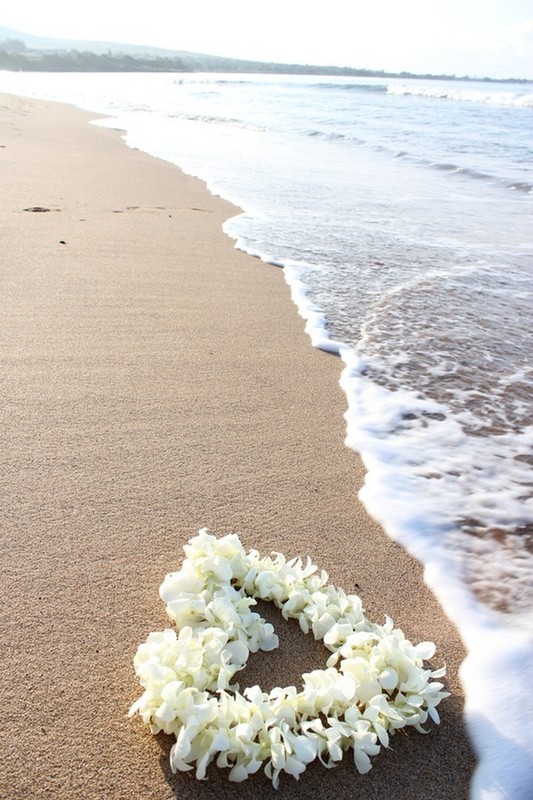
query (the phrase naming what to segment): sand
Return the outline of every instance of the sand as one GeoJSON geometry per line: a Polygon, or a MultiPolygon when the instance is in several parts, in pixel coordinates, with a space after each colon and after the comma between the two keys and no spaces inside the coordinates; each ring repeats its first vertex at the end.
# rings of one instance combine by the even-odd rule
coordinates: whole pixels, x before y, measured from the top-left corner
{"type": "MultiPolygon", "coordinates": [[[[425,585],[420,566],[385,535],[356,499],[364,474],[359,458],[343,446],[345,399],[338,385],[341,361],[311,347],[280,271],[238,251],[220,229],[224,220],[238,211],[173,166],[126,147],[117,132],[88,125],[91,115],[66,106],[3,95],[0,99],[1,314],[0,407],[2,416],[0,536],[2,577],[0,610],[2,723],[1,727],[0,796],[12,800],[51,798],[179,800],[217,798],[443,798],[466,798],[474,761],[462,723],[463,699],[457,673],[464,654],[460,638],[425,585]],[[139,642],[168,623],[157,589],[165,574],[180,567],[183,544],[204,525],[218,536],[236,530],[247,547],[312,557],[336,585],[361,594],[368,617],[380,623],[388,613],[412,641],[434,639],[438,649],[433,664],[447,663],[450,698],[441,705],[442,724],[427,735],[398,733],[367,776],[358,776],[348,753],[342,766],[331,771],[313,764],[298,782],[286,775],[278,794],[260,773],[244,784],[230,784],[223,772],[212,769],[206,782],[168,770],[168,737],[152,737],[139,719],[128,720],[127,709],[140,692],[131,663],[139,642]]],[[[263,688],[298,680],[302,671],[324,665],[324,649],[268,609],[282,640],[278,652],[253,657],[240,685],[260,682],[263,688]]]]}

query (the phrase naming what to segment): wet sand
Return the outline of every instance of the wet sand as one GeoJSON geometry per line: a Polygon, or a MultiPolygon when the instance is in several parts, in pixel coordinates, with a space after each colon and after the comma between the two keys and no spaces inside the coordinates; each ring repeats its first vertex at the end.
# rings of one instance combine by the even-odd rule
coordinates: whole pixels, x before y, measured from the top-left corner
{"type": "MultiPolygon", "coordinates": [[[[345,399],[338,385],[341,360],[311,348],[280,270],[239,252],[221,230],[222,221],[238,211],[173,166],[126,147],[117,132],[88,125],[91,115],[66,106],[4,95],[0,97],[1,318],[0,412],[2,417],[0,536],[2,580],[0,584],[1,688],[4,716],[1,728],[0,796],[7,799],[184,800],[281,798],[458,800],[466,798],[474,761],[462,723],[462,694],[456,673],[465,654],[459,637],[424,584],[421,567],[383,533],[356,499],[364,474],[359,458],[343,446],[345,399]],[[440,705],[442,724],[427,735],[397,733],[366,776],[357,775],[349,754],[334,771],[313,764],[297,783],[286,775],[277,794],[261,773],[243,784],[230,784],[225,774],[212,768],[205,783],[188,773],[171,776],[168,766],[169,739],[151,736],[139,719],[128,720],[127,709],[140,692],[131,663],[138,644],[168,622],[157,590],[165,574],[180,567],[183,544],[204,525],[218,536],[235,530],[248,548],[312,557],[334,583],[361,594],[368,617],[380,623],[387,613],[412,641],[432,639],[437,643],[436,667],[446,661],[451,697],[440,705]]],[[[282,640],[278,652],[254,657],[241,678],[241,686],[259,681],[264,689],[297,680],[301,672],[324,664],[325,650],[268,609],[282,640]]]]}

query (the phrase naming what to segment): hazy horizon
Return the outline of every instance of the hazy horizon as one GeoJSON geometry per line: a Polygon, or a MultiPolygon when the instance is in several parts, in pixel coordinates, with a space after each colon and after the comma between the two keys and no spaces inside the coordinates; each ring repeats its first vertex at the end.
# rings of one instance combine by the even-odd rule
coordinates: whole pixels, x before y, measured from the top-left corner
{"type": "Polygon", "coordinates": [[[267,5],[256,6],[242,0],[199,0],[194,4],[170,0],[153,0],[149,8],[135,8],[121,0],[95,0],[86,6],[73,6],[65,0],[50,0],[45,4],[32,0],[21,0],[16,5],[0,13],[0,25],[32,35],[52,38],[112,42],[194,52],[233,58],[293,64],[307,64],[400,72],[466,75],[477,77],[533,79],[533,8],[530,0],[451,0],[445,3],[428,0],[406,0],[400,5],[394,0],[382,0],[369,7],[355,7],[353,0],[331,0],[327,3],[273,0],[267,5]]]}

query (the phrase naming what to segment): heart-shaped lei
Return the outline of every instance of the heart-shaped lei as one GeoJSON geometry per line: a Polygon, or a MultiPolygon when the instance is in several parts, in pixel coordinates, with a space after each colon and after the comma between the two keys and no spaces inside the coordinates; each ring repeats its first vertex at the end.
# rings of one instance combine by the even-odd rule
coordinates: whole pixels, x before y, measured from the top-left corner
{"type": "Polygon", "coordinates": [[[203,529],[184,548],[186,556],[180,571],[167,575],[159,591],[176,628],[150,634],[139,647],[133,663],[145,693],[131,706],[130,716],[138,712],[154,735],[162,731],[177,737],[169,755],[172,771],[196,769],[196,778],[204,779],[209,763],[231,768],[229,780],[242,781],[262,767],[277,789],[281,771],[298,777],[315,758],[330,768],[352,747],[356,769],[363,774],[371,768],[370,758],[389,744],[389,733],[409,725],[423,733],[428,716],[439,723],[436,707],[447,694],[438,680],[446,670],[425,669],[422,662],[434,655],[435,645],[427,641],[414,647],[388,617],[383,627],[365,620],[360,598],[328,584],[328,575],[311,563],[295,559],[289,561],[280,553],[261,559],[257,551],[246,552],[236,534],[216,538],[203,529]],[[277,688],[266,694],[257,685],[240,692],[231,679],[245,666],[250,652],[275,649],[279,643],[272,626],[251,609],[256,598],[274,602],[285,619],[296,618],[305,634],[311,631],[332,652],[325,669],[302,674],[303,688],[277,688]]]}

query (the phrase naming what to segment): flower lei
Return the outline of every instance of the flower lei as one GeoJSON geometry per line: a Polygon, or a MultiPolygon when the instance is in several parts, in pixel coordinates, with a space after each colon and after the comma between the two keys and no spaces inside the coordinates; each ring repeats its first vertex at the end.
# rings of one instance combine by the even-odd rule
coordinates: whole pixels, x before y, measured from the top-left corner
{"type": "Polygon", "coordinates": [[[231,534],[218,539],[203,529],[184,548],[186,557],[180,571],[167,575],[159,593],[176,628],[150,634],[146,642],[140,645],[133,662],[144,693],[130,708],[130,716],[138,713],[154,735],[162,731],[177,737],[169,755],[172,770],[190,771],[196,763],[196,777],[204,780],[209,763],[230,768],[229,780],[243,781],[262,767],[277,789],[282,771],[297,778],[314,759],[332,768],[351,747],[357,771],[365,774],[371,767],[370,757],[389,745],[389,732],[412,725],[421,733],[428,716],[438,724],[437,704],[447,695],[441,683],[429,679],[442,677],[446,669],[432,670],[423,668],[423,660],[434,656],[434,643],[411,644],[387,617],[383,627],[365,620],[360,598],[329,585],[327,574],[308,561],[288,560],[280,553],[262,559],[256,550],[246,553],[237,535],[231,534]],[[286,618],[296,618],[305,634],[311,631],[331,652],[325,668],[304,674],[301,691],[292,686],[264,692],[257,685],[240,692],[231,679],[244,667],[250,652],[273,650],[279,643],[272,626],[252,610],[256,598],[272,601],[286,618]]]}

